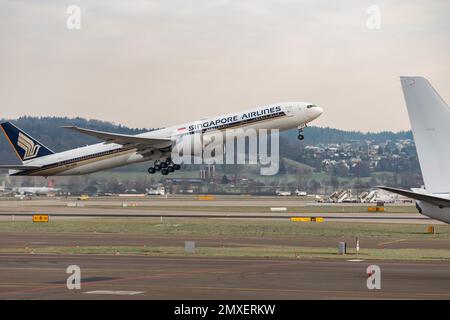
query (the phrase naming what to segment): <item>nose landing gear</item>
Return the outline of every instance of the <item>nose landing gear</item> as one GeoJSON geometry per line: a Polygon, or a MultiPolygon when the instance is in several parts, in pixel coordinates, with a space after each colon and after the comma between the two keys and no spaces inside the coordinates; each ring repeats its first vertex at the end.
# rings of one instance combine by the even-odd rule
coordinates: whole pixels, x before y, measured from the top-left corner
{"type": "Polygon", "coordinates": [[[303,129],[306,128],[306,124],[299,126],[298,129],[298,139],[301,140],[299,141],[304,140],[304,138],[303,129]]]}

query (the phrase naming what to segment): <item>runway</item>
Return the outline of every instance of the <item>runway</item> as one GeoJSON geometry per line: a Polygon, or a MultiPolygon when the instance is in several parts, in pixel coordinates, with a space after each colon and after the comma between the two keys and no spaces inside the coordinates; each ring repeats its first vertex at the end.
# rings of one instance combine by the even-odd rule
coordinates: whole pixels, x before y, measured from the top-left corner
{"type": "Polygon", "coordinates": [[[446,299],[450,299],[450,263],[441,263],[372,261],[351,262],[347,261],[267,259],[174,257],[166,258],[139,256],[61,255],[0,254],[0,299],[7,299],[318,299],[446,299]],[[368,290],[366,284],[366,267],[371,264],[377,264],[381,269],[381,290],[368,290]],[[66,267],[76,264],[81,268],[81,290],[68,290],[66,286],[66,267]]]}
{"type": "MultiPolygon", "coordinates": [[[[69,207],[65,201],[44,199],[27,201],[0,201],[0,218],[3,228],[0,237],[0,299],[294,299],[450,299],[450,263],[446,257],[450,243],[445,226],[438,226],[436,235],[426,235],[424,226],[414,224],[434,225],[439,223],[406,208],[410,212],[358,212],[353,205],[340,206],[327,212],[316,206],[306,206],[305,213],[294,209],[283,212],[270,212],[265,200],[249,200],[249,207],[239,207],[242,200],[221,200],[230,206],[216,206],[214,201],[206,202],[193,201],[187,206],[163,206],[160,198],[157,207],[150,199],[135,207],[123,207],[119,202],[102,206],[82,202],[83,206],[69,207]],[[357,235],[366,257],[386,259],[389,249],[410,249],[407,261],[372,260],[358,261],[354,253],[344,257],[336,255],[333,250],[339,242],[345,241],[350,250],[354,250],[357,235]],[[366,268],[372,264],[380,266],[382,273],[382,290],[368,290],[366,284],[366,268]],[[67,277],[66,268],[74,264],[81,268],[81,290],[69,290],[66,286],[67,277]],[[154,251],[149,255],[120,253],[97,254],[109,248],[148,248],[154,251]],[[325,223],[283,222],[293,216],[325,217],[325,223]],[[283,252],[284,248],[307,248],[311,254],[277,256],[272,250],[283,252]],[[50,214],[50,224],[31,224],[31,214],[50,214]],[[196,241],[198,254],[184,255],[184,241],[196,241]],[[370,227],[365,224],[340,224],[336,222],[375,222],[370,227]],[[86,254],[91,248],[103,248],[95,254],[86,254]],[[414,262],[415,253],[428,262],[414,262]],[[407,226],[396,225],[394,229],[388,225],[393,223],[412,224],[407,226]],[[333,253],[320,255],[327,247],[333,253]],[[375,256],[368,253],[369,249],[376,251],[375,256]],[[47,251],[57,247],[59,251],[47,251]]],[[[281,201],[272,199],[267,204],[287,205],[281,201]]],[[[291,200],[289,203],[293,209],[301,204],[291,200]]],[[[392,254],[390,259],[400,259],[392,254]]]]}

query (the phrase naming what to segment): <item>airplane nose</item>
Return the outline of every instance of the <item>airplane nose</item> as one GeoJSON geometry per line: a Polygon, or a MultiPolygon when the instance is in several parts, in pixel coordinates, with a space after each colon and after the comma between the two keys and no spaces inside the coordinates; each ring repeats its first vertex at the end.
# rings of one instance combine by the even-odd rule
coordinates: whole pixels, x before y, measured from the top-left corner
{"type": "Polygon", "coordinates": [[[316,107],[310,109],[312,119],[316,119],[318,117],[323,113],[323,109],[320,107],[316,106],[316,107]]]}

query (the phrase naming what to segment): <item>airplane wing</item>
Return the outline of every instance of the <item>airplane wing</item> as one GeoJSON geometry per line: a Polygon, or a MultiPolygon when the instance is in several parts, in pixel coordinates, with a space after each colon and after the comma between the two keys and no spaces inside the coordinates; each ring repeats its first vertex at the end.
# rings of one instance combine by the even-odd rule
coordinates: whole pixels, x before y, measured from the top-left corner
{"type": "Polygon", "coordinates": [[[450,207],[450,199],[444,198],[439,197],[427,194],[424,194],[406,190],[388,187],[380,186],[377,187],[377,188],[402,195],[416,200],[425,201],[437,206],[442,207],[450,207]]]}
{"type": "Polygon", "coordinates": [[[0,165],[0,169],[20,170],[29,170],[41,168],[39,166],[23,165],[0,165]]]}
{"type": "Polygon", "coordinates": [[[114,143],[129,147],[135,147],[140,150],[155,149],[160,149],[165,148],[171,146],[172,142],[170,138],[153,138],[139,137],[131,135],[119,134],[112,133],[93,130],[81,128],[74,126],[64,126],[63,128],[69,129],[97,138],[106,142],[107,143],[114,143]]]}

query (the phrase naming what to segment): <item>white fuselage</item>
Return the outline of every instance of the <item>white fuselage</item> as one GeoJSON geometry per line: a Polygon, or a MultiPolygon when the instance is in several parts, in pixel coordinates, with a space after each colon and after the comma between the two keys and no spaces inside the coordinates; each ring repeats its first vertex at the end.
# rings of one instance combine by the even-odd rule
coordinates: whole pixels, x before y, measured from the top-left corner
{"type": "MultiPolygon", "coordinates": [[[[204,132],[210,130],[222,130],[230,128],[257,129],[275,129],[284,130],[298,127],[302,127],[322,114],[322,109],[310,103],[300,102],[287,102],[257,108],[237,113],[232,113],[217,117],[213,117],[176,126],[169,127],[136,135],[136,137],[155,138],[173,138],[194,132],[204,132]]],[[[143,153],[134,148],[127,148],[121,145],[113,143],[100,143],[53,154],[24,162],[25,165],[34,165],[42,168],[36,170],[16,172],[12,175],[48,176],[59,175],[82,175],[144,161],[157,160],[167,157],[169,153],[159,150],[143,153]]]]}
{"type": "Polygon", "coordinates": [[[45,195],[59,191],[61,189],[49,187],[19,187],[17,188],[13,188],[13,191],[19,194],[24,195],[28,194],[37,195],[45,195]]]}

